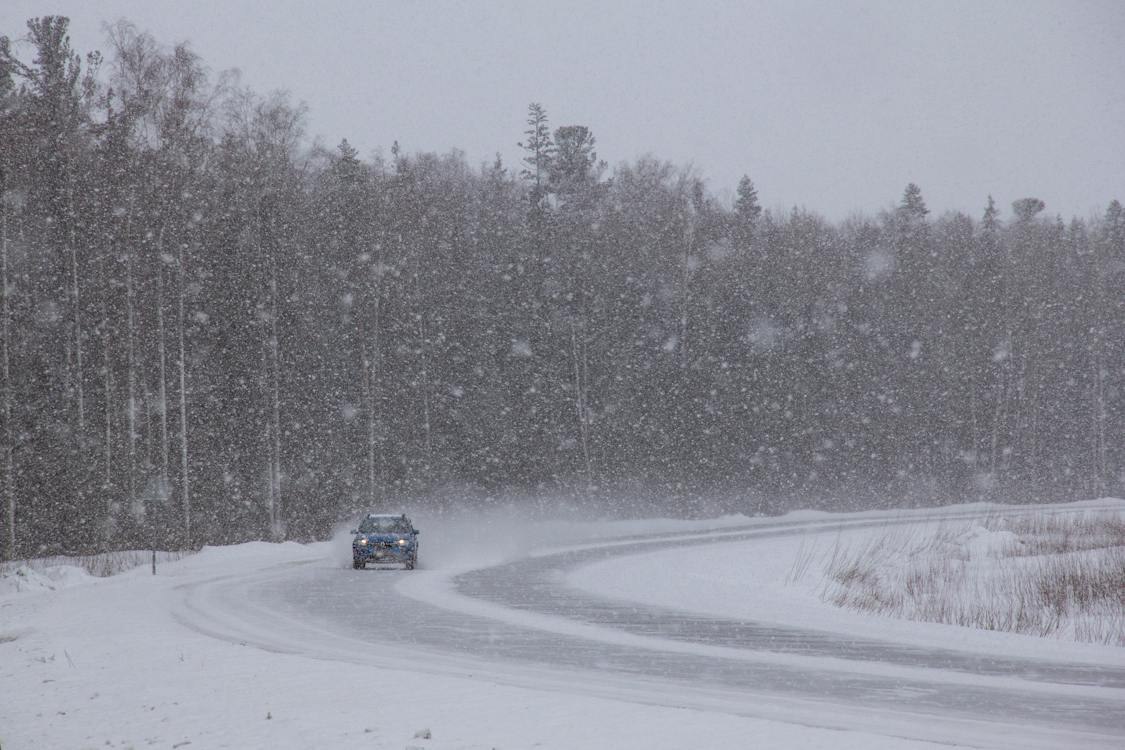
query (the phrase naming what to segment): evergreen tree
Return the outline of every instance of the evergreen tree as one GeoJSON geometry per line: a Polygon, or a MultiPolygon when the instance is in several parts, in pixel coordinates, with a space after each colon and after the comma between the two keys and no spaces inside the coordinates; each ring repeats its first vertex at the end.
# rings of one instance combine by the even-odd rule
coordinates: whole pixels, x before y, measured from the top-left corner
{"type": "Polygon", "coordinates": [[[1119,281],[1125,274],[1125,212],[1119,201],[1112,200],[1105,213],[1093,262],[1094,267],[1091,280],[1094,288],[1091,336],[1089,346],[1091,363],[1093,368],[1091,400],[1093,443],[1093,491],[1101,495],[1109,490],[1114,469],[1125,464],[1125,450],[1114,436],[1125,434],[1125,376],[1125,343],[1121,334],[1125,327],[1125,307],[1119,281]]]}
{"type": "MultiPolygon", "coordinates": [[[[28,447],[54,464],[54,468],[31,466],[32,497],[43,498],[61,495],[60,502],[26,509],[32,538],[75,509],[84,507],[98,475],[93,466],[96,446],[87,430],[87,383],[90,369],[83,291],[90,259],[84,251],[86,225],[81,222],[83,160],[88,156],[89,110],[94,94],[92,72],[99,59],[95,53],[88,56],[89,68],[84,69],[79,54],[71,49],[66,17],[49,16],[28,21],[28,39],[36,55],[30,65],[14,57],[9,44],[3,44],[0,65],[17,80],[16,143],[22,143],[21,169],[25,171],[28,207],[23,218],[33,233],[37,249],[48,261],[27,267],[29,301],[41,311],[45,334],[29,341],[26,353],[29,371],[44,373],[47,385],[36,390],[31,414],[39,410],[51,416],[27,421],[28,447]]],[[[93,537],[101,520],[100,513],[79,515],[93,537]]]]}
{"type": "Polygon", "coordinates": [[[758,201],[758,194],[752,182],[748,176],[744,175],[739,181],[734,206],[734,226],[732,240],[737,251],[741,253],[748,252],[752,244],[755,228],[762,211],[758,201]]]}
{"type": "Polygon", "coordinates": [[[554,135],[555,151],[551,165],[549,183],[552,191],[558,195],[562,202],[584,194],[599,180],[604,164],[598,162],[595,146],[596,141],[591,131],[586,126],[574,125],[557,128],[554,135]]]}
{"type": "Polygon", "coordinates": [[[1044,202],[1036,198],[1025,198],[1013,202],[1012,207],[1014,213],[1018,221],[1025,222],[1031,221],[1038,214],[1046,208],[1044,202]]]}
{"type": "Polygon", "coordinates": [[[914,183],[909,183],[905,188],[902,200],[898,207],[898,213],[908,221],[917,221],[923,219],[929,212],[925,204],[920,188],[914,183]]]}
{"type": "Polygon", "coordinates": [[[525,132],[526,140],[517,144],[527,152],[523,160],[524,167],[519,175],[531,183],[530,201],[533,206],[539,206],[545,197],[556,149],[550,133],[547,114],[543,106],[533,101],[528,107],[527,128],[525,132]]]}

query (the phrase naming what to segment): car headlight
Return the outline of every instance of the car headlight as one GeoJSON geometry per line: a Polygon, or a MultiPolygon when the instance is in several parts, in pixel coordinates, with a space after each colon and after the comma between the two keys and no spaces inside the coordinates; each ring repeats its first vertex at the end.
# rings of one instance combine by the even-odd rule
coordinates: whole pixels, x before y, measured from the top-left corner
{"type": "Polygon", "coordinates": [[[354,542],[358,545],[363,546],[367,545],[368,542],[366,538],[361,538],[363,539],[359,539],[354,542]]]}
{"type": "Polygon", "coordinates": [[[404,546],[407,544],[407,540],[403,539],[401,539],[397,542],[399,546],[404,546]]]}

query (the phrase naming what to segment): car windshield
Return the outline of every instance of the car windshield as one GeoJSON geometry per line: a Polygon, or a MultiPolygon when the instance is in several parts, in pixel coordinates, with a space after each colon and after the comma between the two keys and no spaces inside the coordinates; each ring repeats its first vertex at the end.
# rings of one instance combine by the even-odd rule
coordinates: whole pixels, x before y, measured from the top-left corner
{"type": "Polygon", "coordinates": [[[406,520],[400,517],[366,517],[359,526],[360,533],[409,533],[411,529],[410,523],[406,520]]]}

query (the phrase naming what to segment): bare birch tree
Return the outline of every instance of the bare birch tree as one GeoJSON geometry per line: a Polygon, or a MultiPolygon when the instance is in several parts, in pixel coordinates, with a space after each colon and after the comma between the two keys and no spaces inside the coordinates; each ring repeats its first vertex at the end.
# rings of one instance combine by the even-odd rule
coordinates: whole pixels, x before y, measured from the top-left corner
{"type": "Polygon", "coordinates": [[[16,552],[16,507],[14,483],[14,441],[11,370],[10,364],[11,316],[10,298],[12,290],[9,274],[9,238],[7,192],[7,170],[0,164],[0,297],[2,304],[0,311],[0,332],[2,339],[0,346],[0,369],[3,379],[4,463],[3,491],[5,514],[5,559],[13,559],[16,552]]]}

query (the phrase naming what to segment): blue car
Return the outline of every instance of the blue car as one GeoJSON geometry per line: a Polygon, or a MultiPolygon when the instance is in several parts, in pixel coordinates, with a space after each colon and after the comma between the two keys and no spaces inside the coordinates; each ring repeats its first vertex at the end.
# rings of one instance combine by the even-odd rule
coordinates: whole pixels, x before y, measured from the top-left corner
{"type": "Polygon", "coordinates": [[[417,564],[419,530],[415,529],[405,514],[396,515],[384,514],[368,514],[360,523],[358,529],[353,530],[354,538],[352,543],[353,559],[353,566],[356,570],[365,568],[367,563],[388,564],[402,564],[408,570],[414,569],[417,564]]]}

